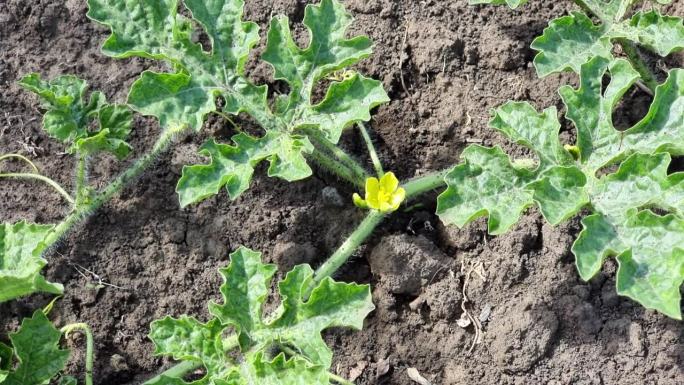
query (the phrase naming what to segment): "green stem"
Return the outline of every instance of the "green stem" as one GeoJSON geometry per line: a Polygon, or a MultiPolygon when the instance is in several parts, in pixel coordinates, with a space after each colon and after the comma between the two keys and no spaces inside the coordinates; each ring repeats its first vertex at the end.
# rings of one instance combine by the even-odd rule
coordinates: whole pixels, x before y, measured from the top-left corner
{"type": "Polygon", "coordinates": [[[82,204],[87,198],[87,158],[84,154],[79,154],[78,159],[76,175],[76,201],[77,205],[82,204]]]}
{"type": "Polygon", "coordinates": [[[85,204],[77,207],[73,212],[50,233],[44,241],[46,245],[51,246],[73,229],[76,225],[89,216],[122,190],[129,183],[135,179],[147,168],[151,165],[160,154],[167,150],[176,135],[185,129],[176,129],[174,130],[164,130],[151,151],[139,159],[129,168],[103,190],[97,194],[85,204]]]}
{"type": "Polygon", "coordinates": [[[162,377],[175,378],[183,378],[186,374],[191,372],[202,367],[202,363],[199,361],[183,361],[179,363],[166,370],[149,380],[143,383],[142,385],[151,385],[156,383],[162,380],[162,377]]]}
{"type": "Polygon", "coordinates": [[[0,156],[0,161],[2,161],[8,159],[13,159],[13,158],[22,160],[31,166],[34,172],[35,173],[39,173],[39,169],[37,167],[32,161],[25,157],[19,154],[5,154],[7,155],[0,156]]]}
{"type": "Polygon", "coordinates": [[[82,331],[86,336],[86,366],[85,381],[86,385],[93,385],[94,354],[94,340],[92,332],[88,325],[84,323],[77,323],[68,325],[62,328],[61,331],[67,338],[70,332],[77,330],[82,331]]]}
{"type": "Polygon", "coordinates": [[[377,174],[380,179],[384,174],[383,166],[379,158],[375,148],[372,140],[365,126],[362,122],[358,122],[358,126],[363,138],[366,143],[371,159],[377,174]]]}
{"type": "Polygon", "coordinates": [[[321,135],[319,131],[312,129],[306,129],[305,131],[307,135],[314,143],[333,155],[358,178],[365,181],[369,176],[366,170],[355,160],[348,154],[336,145],[329,141],[328,139],[321,135]]]}
{"type": "Polygon", "coordinates": [[[653,94],[658,86],[658,80],[647,64],[642,59],[635,44],[625,39],[618,39],[618,42],[622,47],[629,60],[640,75],[644,84],[653,94]]]}
{"type": "Polygon", "coordinates": [[[68,192],[57,183],[51,179],[44,176],[38,174],[28,173],[3,173],[5,174],[0,174],[0,178],[26,179],[40,180],[41,181],[49,185],[57,192],[66,200],[71,204],[75,204],[74,200],[68,192]]]}
{"type": "Polygon", "coordinates": [[[444,179],[449,170],[442,171],[415,178],[407,182],[402,186],[406,191],[406,199],[408,200],[428,192],[446,185],[446,183],[444,179]]]}
{"type": "Polygon", "coordinates": [[[354,383],[345,379],[344,378],[337,375],[329,372],[328,374],[331,380],[339,384],[344,385],[354,385],[354,383]]]}
{"type": "Polygon", "coordinates": [[[326,170],[334,174],[352,184],[361,188],[364,188],[365,184],[365,179],[356,175],[347,167],[329,156],[322,151],[315,149],[308,157],[326,170]]]}
{"type": "MultiPolygon", "coordinates": [[[[182,378],[189,373],[201,367],[202,363],[198,361],[183,361],[166,370],[149,380],[143,383],[142,385],[153,385],[162,380],[162,377],[175,378],[182,378]]],[[[225,352],[231,351],[239,346],[237,335],[231,335],[223,341],[223,348],[225,352]]]]}
{"type": "Polygon", "coordinates": [[[356,250],[372,233],[385,217],[385,214],[375,210],[371,210],[364,220],[326,262],[316,270],[313,281],[310,287],[310,291],[315,287],[324,279],[335,273],[351,256],[356,250]]]}

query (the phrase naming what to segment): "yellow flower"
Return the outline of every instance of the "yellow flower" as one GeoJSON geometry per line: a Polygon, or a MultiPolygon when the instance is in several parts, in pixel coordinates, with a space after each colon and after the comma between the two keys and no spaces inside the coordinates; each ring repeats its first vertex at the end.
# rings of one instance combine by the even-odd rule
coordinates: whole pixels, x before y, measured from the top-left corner
{"type": "Polygon", "coordinates": [[[405,190],[399,186],[399,181],[392,172],[388,172],[379,180],[374,177],[366,179],[365,192],[365,200],[360,197],[356,192],[353,196],[354,204],[359,207],[367,209],[373,209],[385,213],[396,211],[404,200],[406,195],[405,190]]]}

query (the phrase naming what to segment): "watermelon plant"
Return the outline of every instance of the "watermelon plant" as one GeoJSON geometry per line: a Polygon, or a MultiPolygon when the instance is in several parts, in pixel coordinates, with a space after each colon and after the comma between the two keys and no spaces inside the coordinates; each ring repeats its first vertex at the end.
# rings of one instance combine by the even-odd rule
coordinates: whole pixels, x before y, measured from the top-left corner
{"type": "MultiPolygon", "coordinates": [[[[308,160],[360,187],[367,186],[365,201],[372,212],[329,261],[314,272],[309,266],[298,266],[279,285],[282,302],[280,310],[264,319],[261,310],[275,267],[261,264],[259,253],[242,248],[231,256],[231,264],[224,272],[224,305],[210,304],[213,319],[203,324],[191,317],[167,318],[153,323],[151,337],[157,347],[157,353],[185,361],[148,383],[183,383],[182,375],[199,366],[204,366],[208,383],[292,383],[350,383],[329,372],[332,355],[319,334],[328,327],[346,326],[359,329],[365,316],[373,309],[368,285],[336,283],[330,277],[369,235],[385,216],[398,208],[402,201],[444,183],[441,173],[421,178],[401,187],[392,173],[384,174],[365,126],[358,126],[368,145],[380,179],[371,178],[363,167],[336,145],[344,128],[370,119],[370,109],[389,100],[381,84],[346,68],[371,54],[371,43],[367,37],[344,38],[352,18],[337,1],[325,0],[318,6],[307,7],[304,23],[311,31],[310,46],[302,50],[293,41],[286,18],[274,17],[263,58],[275,68],[276,77],[289,83],[290,93],[276,96],[274,106],[269,105],[266,86],[253,85],[243,72],[248,53],[259,37],[255,25],[241,20],[243,1],[185,2],[196,24],[178,13],[177,1],[147,1],[131,2],[90,0],[88,16],[111,27],[113,32],[102,48],[104,53],[117,57],[139,56],[168,61],[177,72],[171,73],[144,72],[130,92],[127,105],[137,112],[158,117],[164,131],[151,153],[143,157],[105,189],[97,192],[87,184],[88,159],[101,152],[109,152],[122,159],[132,150],[125,140],[130,130],[132,113],[127,107],[108,104],[102,94],[96,91],[86,100],[86,82],[67,75],[46,83],[36,74],[25,77],[20,84],[39,95],[46,111],[43,123],[46,133],[67,144],[68,152],[77,157],[76,185],[74,197],[52,180],[40,174],[34,163],[19,154],[9,154],[0,160],[20,159],[32,167],[31,173],[6,173],[3,177],[39,180],[51,185],[72,207],[70,216],[59,225],[7,224],[3,226],[3,279],[0,283],[4,301],[39,291],[61,293],[62,286],[46,282],[38,273],[45,264],[43,253],[63,235],[110,198],[139,173],[185,129],[199,130],[207,113],[216,113],[232,123],[231,116],[243,112],[263,128],[263,136],[254,136],[240,130],[229,145],[210,140],[200,151],[211,157],[211,164],[185,167],[177,189],[182,206],[201,201],[225,188],[232,199],[247,190],[255,167],[263,160],[269,160],[269,175],[292,181],[312,175],[308,160]],[[192,40],[194,25],[202,26],[211,39],[211,53],[192,40]],[[316,87],[329,83],[322,102],[312,102],[316,87]],[[237,349],[239,360],[229,359],[225,352],[237,349]],[[225,338],[230,330],[236,336],[225,338]]],[[[51,368],[62,367],[60,361],[43,362],[51,368]]]]}
{"type": "MultiPolygon", "coordinates": [[[[663,15],[657,9],[646,12],[640,11],[630,17],[626,17],[634,5],[642,1],[630,0],[573,0],[583,10],[552,20],[542,34],[532,42],[531,48],[538,52],[534,59],[534,65],[540,77],[569,70],[579,74],[582,66],[596,56],[613,58],[614,43],[618,44],[640,75],[640,80],[652,93],[658,85],[658,80],[639,54],[639,47],[658,55],[665,56],[684,49],[684,26],[681,18],[663,15]],[[589,16],[594,16],[599,20],[599,24],[595,24],[589,16]]],[[[499,5],[506,4],[515,9],[528,1],[522,0],[470,0],[470,4],[490,4],[499,5]]],[[[669,4],[672,0],[651,0],[660,4],[669,4]]]]}
{"type": "Polygon", "coordinates": [[[86,336],[86,371],[84,375],[86,385],[92,385],[94,348],[93,336],[88,326],[80,323],[68,325],[58,330],[49,320],[46,314],[49,310],[37,310],[31,318],[24,319],[18,331],[9,336],[11,344],[7,345],[0,341],[0,384],[9,385],[46,384],[53,380],[58,380],[61,385],[77,385],[77,379],[62,374],[70,355],[69,350],[60,348],[60,340],[67,337],[72,332],[78,330],[83,332],[86,336]]]}
{"type": "Polygon", "coordinates": [[[156,117],[163,127],[188,127],[199,131],[207,114],[217,113],[232,123],[232,116],[245,112],[261,129],[261,134],[254,136],[234,126],[238,132],[227,145],[211,139],[201,147],[200,154],[210,157],[210,163],[185,167],[177,188],[182,207],[196,203],[216,194],[224,187],[233,200],[248,189],[255,167],[264,160],[269,162],[268,175],[290,181],[305,179],[313,173],[307,160],[313,161],[350,182],[363,186],[367,173],[336,145],[345,128],[357,122],[370,120],[370,109],[389,101],[381,82],[344,69],[371,55],[371,41],[365,36],[345,37],[352,18],[338,1],[328,0],[306,8],[304,23],[310,34],[310,44],[302,49],[293,40],[287,16],[275,16],[271,22],[265,50],[260,58],[272,66],[277,80],[282,80],[289,85],[289,94],[276,95],[273,105],[268,104],[268,87],[254,84],[245,73],[245,64],[252,49],[259,41],[258,25],[242,20],[244,2],[240,0],[220,0],[216,1],[184,0],[192,19],[178,13],[179,2],[175,0],[151,1],[89,0],[88,17],[109,27],[112,33],[101,48],[104,54],[118,58],[135,56],[156,59],[169,64],[174,73],[145,71],[133,85],[128,101],[132,108],[143,114],[156,117]],[[212,42],[206,47],[193,40],[197,24],[212,42]],[[322,101],[314,103],[313,92],[325,82],[330,83],[322,101]]]}
{"type": "MultiPolygon", "coordinates": [[[[563,145],[557,137],[561,126],[555,107],[539,112],[528,103],[510,102],[495,110],[491,125],[507,138],[534,151],[534,159],[512,159],[499,147],[468,146],[462,155],[464,162],[449,169],[402,182],[391,172],[385,172],[365,125],[373,108],[389,100],[380,83],[349,68],[371,54],[371,41],[365,36],[346,37],[352,19],[338,0],[325,0],[305,8],[304,24],[309,33],[308,45],[302,48],[293,39],[288,18],[273,17],[261,59],[272,66],[275,78],[289,84],[287,94],[274,93],[248,79],[245,68],[251,51],[260,39],[257,25],[243,20],[243,0],[88,0],[88,16],[112,30],[101,51],[114,58],[141,57],[167,63],[168,72],[145,71],[133,85],[127,103],[132,110],[158,119],[164,130],[155,149],[100,193],[78,182],[87,172],[80,160],[106,150],[122,159],[131,150],[124,140],[130,129],[130,110],[109,104],[96,92],[85,103],[82,83],[54,92],[69,81],[43,82],[33,74],[22,82],[46,101],[45,131],[68,144],[78,161],[75,198],[45,176],[28,160],[13,153],[1,159],[17,158],[34,169],[20,177],[41,180],[53,186],[75,208],[69,219],[56,227],[23,223],[5,225],[1,246],[16,270],[32,266],[17,295],[38,291],[59,292],[62,288],[39,277],[43,251],[144,169],[184,129],[199,131],[209,113],[222,117],[237,132],[227,144],[211,138],[199,150],[208,163],[186,166],[176,188],[181,207],[201,202],[225,189],[232,200],[248,190],[257,165],[267,160],[269,176],[295,182],[313,174],[311,163],[366,191],[350,200],[369,214],[330,257],[315,270],[307,265],[297,266],[276,284],[280,306],[264,315],[276,267],[262,263],[260,253],[242,247],[230,255],[230,265],[223,270],[222,303],[209,302],[210,319],[204,323],[189,315],[162,318],[151,325],[150,337],[158,354],[181,362],[144,384],[186,384],[187,373],[203,368],[200,384],[351,384],[330,371],[333,354],[320,335],[330,327],[362,328],[364,318],[373,310],[369,286],[336,282],[331,278],[385,218],[416,197],[446,186],[437,199],[437,213],[444,223],[462,226],[481,216],[488,216],[488,230],[495,235],[509,230],[527,207],[537,204],[545,218],[554,225],[586,211],[584,229],[573,246],[581,278],[589,279],[598,273],[605,259],[614,255],[619,262],[617,292],[674,318],[681,319],[679,287],[684,279],[684,226],[682,173],[668,173],[672,157],[684,154],[681,109],[684,102],[684,72],[674,69],[660,86],[632,44],[666,55],[683,47],[682,21],[651,11],[623,20],[634,1],[583,1],[581,7],[594,12],[602,24],[596,25],[582,12],[554,21],[533,46],[540,52],[534,63],[540,76],[571,69],[581,74],[580,88],[564,87],[560,90],[569,120],[577,127],[577,143],[563,145]],[[615,129],[611,114],[628,89],[641,80],[655,95],[648,115],[627,131],[615,129]],[[344,130],[355,125],[367,146],[376,176],[337,145],[344,130]],[[611,42],[620,42],[629,60],[616,57],[611,42]],[[259,130],[244,131],[236,122],[254,122],[259,130]]],[[[522,5],[525,1],[472,0],[476,3],[522,5]]],[[[0,287],[11,287],[7,278],[0,287]]]]}
{"type": "Polygon", "coordinates": [[[242,247],[233,253],[228,267],[220,271],[225,281],[220,289],[224,303],[209,302],[209,312],[212,318],[204,324],[193,317],[165,318],[154,322],[151,327],[150,339],[154,342],[157,354],[169,356],[184,362],[144,384],[185,384],[181,375],[200,366],[206,371],[201,383],[216,384],[327,384],[333,382],[345,385],[350,383],[329,371],[332,361],[332,352],[321,337],[321,331],[333,327],[362,328],[364,318],[374,309],[369,286],[336,282],[321,272],[316,273],[307,265],[297,266],[277,284],[281,305],[270,314],[263,315],[263,308],[277,267],[261,263],[261,253],[242,247]]]}
{"type": "Polygon", "coordinates": [[[0,157],[0,162],[19,160],[31,169],[26,172],[0,172],[0,178],[32,180],[48,184],[69,204],[69,214],[61,223],[48,225],[30,224],[23,221],[16,223],[5,223],[0,225],[0,303],[37,292],[60,294],[63,289],[60,284],[47,282],[39,273],[46,264],[43,254],[77,225],[124,188],[129,183],[140,175],[172,143],[173,139],[184,128],[178,127],[164,130],[151,151],[136,161],[125,171],[103,189],[97,190],[91,184],[88,178],[90,161],[99,154],[108,153],[121,161],[127,157],[133,148],[126,141],[131,129],[133,113],[126,105],[110,104],[102,93],[98,91],[87,94],[87,85],[85,81],[74,76],[61,76],[49,81],[44,80],[37,74],[30,74],[21,79],[20,85],[38,96],[45,111],[42,123],[44,131],[51,137],[65,144],[67,153],[73,155],[76,161],[74,190],[73,195],[53,180],[41,174],[37,166],[27,158],[18,154],[7,154],[0,157]]]}
{"type": "MultiPolygon", "coordinates": [[[[616,257],[619,265],[617,273],[617,292],[676,319],[681,319],[680,287],[684,279],[684,256],[681,245],[684,234],[681,189],[682,173],[670,173],[672,157],[684,154],[684,124],[681,119],[681,106],[684,101],[684,72],[680,69],[671,70],[663,84],[657,85],[657,78],[639,56],[636,45],[663,56],[684,48],[684,24],[681,18],[660,15],[659,11],[639,12],[623,21],[635,1],[627,0],[595,1],[576,1],[581,7],[602,21],[596,26],[586,14],[579,11],[552,21],[542,36],[534,40],[532,48],[538,51],[534,63],[539,76],[570,69],[580,74],[580,88],[564,86],[559,91],[566,108],[565,116],[576,128],[576,144],[563,146],[557,137],[561,126],[555,107],[539,113],[528,103],[510,102],[494,110],[491,125],[510,140],[532,150],[537,159],[511,160],[501,148],[469,147],[461,154],[466,163],[453,169],[446,177],[448,190],[438,198],[438,212],[445,222],[463,226],[480,216],[487,215],[489,231],[493,234],[505,233],[516,223],[524,209],[536,203],[547,220],[554,226],[586,210],[590,213],[582,221],[583,229],[572,248],[580,276],[587,281],[598,274],[606,257],[616,257]],[[628,130],[618,130],[613,123],[613,113],[627,91],[642,79],[655,97],[646,116],[628,130]],[[612,54],[613,40],[622,45],[627,59],[617,58],[612,54]]],[[[478,1],[473,3],[503,4],[496,1],[478,1]]],[[[514,8],[521,3],[506,2],[514,8]]]]}

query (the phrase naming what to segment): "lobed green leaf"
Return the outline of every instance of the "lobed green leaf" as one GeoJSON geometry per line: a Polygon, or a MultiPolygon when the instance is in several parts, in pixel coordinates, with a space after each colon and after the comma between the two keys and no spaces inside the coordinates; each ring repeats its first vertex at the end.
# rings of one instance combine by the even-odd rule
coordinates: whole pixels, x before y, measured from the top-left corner
{"type": "Polygon", "coordinates": [[[19,84],[38,95],[46,112],[43,119],[44,130],[51,136],[65,143],[70,144],[68,151],[86,156],[94,155],[100,152],[108,152],[120,159],[124,158],[133,150],[126,140],[130,133],[132,122],[132,112],[125,106],[108,104],[104,95],[99,92],[93,92],[86,104],[86,95],[87,85],[85,81],[74,76],[62,76],[49,81],[42,80],[40,75],[33,73],[22,78],[19,84]],[[91,122],[97,122],[98,129],[94,131],[90,129],[91,122]]]}
{"type": "Polygon", "coordinates": [[[177,189],[182,206],[195,203],[217,193],[225,185],[233,199],[249,188],[255,165],[264,160],[270,160],[269,175],[291,181],[303,179],[312,174],[303,157],[313,149],[303,129],[315,129],[335,144],[345,128],[357,122],[370,120],[370,109],[389,100],[380,82],[356,74],[338,79],[331,83],[323,100],[316,104],[312,96],[317,85],[330,75],[371,55],[371,42],[367,37],[359,36],[347,39],[345,34],[353,19],[337,0],[324,0],[318,5],[307,5],[303,22],[310,34],[309,45],[301,49],[292,39],[288,18],[274,17],[268,33],[268,41],[262,58],[273,66],[276,78],[286,81],[290,87],[289,95],[277,95],[273,110],[269,104],[267,87],[254,85],[246,76],[244,66],[250,52],[259,40],[257,24],[242,21],[244,4],[243,0],[184,0],[192,17],[211,40],[211,49],[207,51],[192,39],[195,23],[178,13],[178,1],[145,0],[133,2],[122,0],[89,0],[89,17],[109,27],[112,33],[103,46],[103,53],[116,57],[140,56],[166,61],[176,69],[176,73],[159,73],[147,71],[133,85],[128,101],[136,111],[158,118],[163,127],[175,130],[186,126],[199,131],[208,113],[215,112],[232,115],[246,113],[265,131],[262,137],[250,137],[243,133],[233,138],[234,146],[209,143],[200,151],[212,157],[211,164],[186,167],[177,189]],[[218,97],[222,98],[221,106],[215,103],[218,97]]]}
{"type": "MultiPolygon", "coordinates": [[[[534,62],[538,75],[544,77],[550,74],[570,70],[580,74],[581,66],[597,57],[602,57],[609,60],[613,59],[612,49],[614,40],[624,39],[635,43],[661,56],[665,56],[684,49],[684,23],[682,19],[677,17],[663,16],[657,11],[653,10],[645,13],[641,12],[636,13],[631,19],[619,22],[608,21],[598,25],[583,13],[577,12],[551,21],[542,35],[533,41],[531,47],[538,52],[534,62]]],[[[620,14],[620,11],[610,12],[610,21],[614,13],[620,14]]]]}
{"type": "Polygon", "coordinates": [[[483,215],[489,216],[489,229],[492,234],[500,234],[515,224],[524,209],[536,202],[547,220],[555,225],[576,215],[587,206],[593,212],[582,221],[583,229],[573,247],[578,270],[583,279],[589,280],[599,272],[606,257],[616,257],[619,263],[617,278],[617,292],[668,316],[680,319],[680,287],[684,279],[684,253],[681,245],[684,240],[684,173],[668,173],[672,156],[684,154],[684,122],[681,118],[681,107],[684,103],[684,71],[672,70],[666,81],[658,87],[648,113],[639,123],[624,131],[617,130],[612,123],[613,112],[622,97],[639,77],[626,60],[611,60],[597,56],[581,66],[580,88],[562,87],[560,92],[567,109],[566,116],[577,128],[577,161],[558,142],[559,122],[554,108],[538,113],[528,103],[509,103],[495,110],[491,125],[509,139],[534,151],[539,160],[513,161],[499,148],[469,147],[463,153],[465,163],[454,168],[446,176],[447,190],[439,196],[437,212],[444,222],[462,226],[483,215]],[[606,167],[619,165],[615,172],[605,174],[606,167]],[[610,82],[604,82],[605,75],[610,75],[610,82]]]}
{"type": "Polygon", "coordinates": [[[42,242],[55,226],[51,225],[43,225],[29,224],[23,221],[15,224],[0,224],[0,286],[2,290],[0,294],[0,303],[38,292],[61,294],[63,290],[61,285],[48,282],[39,274],[47,262],[40,256],[45,247],[42,242]]]}
{"type": "Polygon", "coordinates": [[[465,149],[461,157],[466,161],[448,173],[445,179],[448,187],[438,198],[437,213],[445,224],[453,224],[462,227],[476,219],[483,216],[488,216],[488,229],[491,234],[502,234],[509,230],[519,219],[522,212],[534,203],[533,192],[525,187],[534,180],[534,172],[526,167],[517,167],[511,163],[510,159],[500,147],[488,148],[478,146],[471,146],[465,149]]]}
{"type": "Polygon", "coordinates": [[[573,251],[577,258],[578,269],[584,279],[590,279],[599,271],[604,259],[610,256],[616,256],[619,263],[617,278],[617,288],[618,294],[627,296],[637,301],[647,308],[655,309],[672,318],[681,319],[680,298],[680,287],[684,279],[684,255],[681,248],[681,243],[684,239],[684,220],[672,214],[664,216],[657,215],[648,210],[638,212],[634,210],[621,222],[601,214],[595,214],[583,220],[584,229],[573,246],[573,251]]]}
{"type": "Polygon", "coordinates": [[[302,179],[309,176],[312,172],[302,153],[309,153],[313,151],[313,146],[307,138],[302,136],[293,136],[276,131],[269,131],[266,135],[260,138],[255,138],[243,133],[236,135],[232,139],[236,146],[219,144],[212,140],[204,144],[200,150],[201,154],[210,156],[212,160],[211,164],[205,165],[184,166],[183,174],[177,185],[177,190],[182,207],[199,202],[218,193],[221,188],[225,187],[231,199],[235,199],[249,188],[249,183],[256,167],[261,161],[268,159],[270,165],[267,175],[291,181],[302,179]]]}
{"type": "MultiPolygon", "coordinates": [[[[263,310],[276,270],[275,266],[261,263],[261,254],[243,247],[231,254],[231,261],[228,267],[220,270],[224,280],[221,290],[223,303],[210,302],[209,311],[214,318],[204,324],[191,317],[183,316],[177,319],[167,317],[153,323],[150,336],[156,347],[156,354],[171,356],[176,359],[202,362],[207,374],[198,382],[204,384],[330,384],[328,372],[332,361],[332,353],[320,335],[323,330],[333,327],[361,328],[365,317],[374,309],[368,285],[337,283],[328,277],[313,288],[313,271],[308,265],[296,266],[278,285],[281,304],[271,317],[264,317],[263,310]],[[228,331],[236,333],[239,349],[239,357],[226,353],[223,349],[235,347],[224,340],[228,331]],[[284,350],[288,355],[277,353],[284,350]]],[[[176,378],[163,378],[160,384],[186,384],[183,380],[176,378]]]]}
{"type": "Polygon", "coordinates": [[[18,332],[10,335],[10,339],[12,343],[12,348],[2,345],[0,349],[0,372],[4,378],[0,377],[0,382],[4,385],[46,384],[65,368],[70,352],[59,348],[59,343],[62,333],[55,328],[41,310],[35,312],[32,318],[24,319],[18,332]],[[16,356],[17,362],[15,367],[11,363],[12,356],[16,356]],[[9,360],[6,367],[3,360],[9,360]]]}

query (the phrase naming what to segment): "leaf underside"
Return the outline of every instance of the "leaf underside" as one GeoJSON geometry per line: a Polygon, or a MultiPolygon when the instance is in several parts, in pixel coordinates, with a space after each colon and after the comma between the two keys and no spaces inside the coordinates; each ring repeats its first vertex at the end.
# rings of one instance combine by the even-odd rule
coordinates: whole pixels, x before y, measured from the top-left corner
{"type": "Polygon", "coordinates": [[[598,274],[605,258],[616,257],[619,263],[617,278],[617,292],[674,318],[681,319],[680,288],[684,278],[684,173],[667,174],[672,157],[684,155],[684,122],[681,118],[681,107],[684,103],[684,70],[672,70],[664,83],[657,88],[653,102],[646,116],[626,131],[618,131],[612,123],[613,110],[639,76],[627,61],[597,56],[581,66],[580,88],[566,86],[559,90],[567,110],[566,116],[577,128],[578,161],[558,141],[559,122],[555,108],[539,113],[527,103],[510,102],[495,110],[491,125],[509,139],[532,150],[537,157],[533,164],[511,160],[500,148],[470,147],[463,152],[464,163],[451,170],[446,177],[448,188],[438,199],[438,213],[444,222],[463,226],[481,216],[489,216],[489,231],[496,235],[508,231],[526,208],[536,204],[549,222],[556,225],[587,208],[594,212],[582,220],[584,229],[573,246],[579,273],[586,281],[598,274]],[[615,165],[619,166],[615,172],[602,176],[602,170],[615,165]],[[604,75],[609,75],[611,81],[604,86],[604,75]]]}
{"type": "Polygon", "coordinates": [[[21,222],[14,224],[0,224],[0,289],[0,303],[38,292],[61,294],[64,288],[60,285],[48,282],[39,274],[47,262],[40,256],[45,247],[42,242],[55,226],[48,225],[29,224],[25,222],[21,222]]]}
{"type": "MultiPolygon", "coordinates": [[[[307,294],[313,283],[313,270],[307,265],[296,266],[278,285],[281,304],[271,317],[264,317],[262,313],[276,270],[275,266],[261,263],[261,253],[241,248],[232,254],[229,266],[220,270],[224,280],[221,290],[223,303],[210,302],[209,311],[213,317],[208,323],[202,323],[192,317],[166,318],[153,322],[150,337],[156,347],[156,354],[170,356],[178,360],[193,360],[202,362],[207,372],[200,383],[215,384],[329,384],[328,372],[332,361],[332,352],[321,337],[322,330],[334,327],[362,328],[365,317],[374,309],[368,285],[338,283],[328,277],[315,287],[307,299],[307,294]],[[237,360],[223,351],[223,341],[229,329],[237,334],[241,359],[237,360]],[[287,355],[278,351],[294,352],[287,355]]],[[[167,378],[161,383],[184,384],[183,380],[167,378]]]]}
{"type": "Polygon", "coordinates": [[[138,56],[165,61],[178,70],[174,73],[159,73],[147,71],[133,85],[128,101],[138,112],[158,118],[162,126],[168,129],[187,127],[197,130],[201,128],[207,114],[214,112],[231,115],[247,113],[264,131],[258,138],[241,133],[234,137],[231,144],[207,143],[200,152],[211,157],[210,164],[185,167],[177,189],[182,206],[200,202],[225,188],[233,200],[248,188],[255,168],[262,161],[270,161],[269,175],[291,181],[303,179],[311,175],[312,171],[303,157],[314,149],[301,129],[315,129],[327,140],[336,143],[345,128],[357,122],[369,120],[371,109],[389,100],[380,82],[355,74],[331,83],[323,100],[316,104],[312,97],[315,87],[326,77],[371,55],[371,41],[363,36],[347,39],[345,35],[352,19],[338,0],[324,0],[318,5],[307,5],[303,22],[309,32],[309,45],[304,48],[298,46],[292,38],[288,18],[277,16],[271,21],[266,48],[261,58],[273,67],[275,79],[287,82],[290,87],[289,95],[276,95],[273,106],[269,105],[267,86],[256,86],[247,78],[244,67],[250,52],[260,39],[256,23],[242,21],[244,0],[185,0],[184,4],[190,12],[192,20],[178,13],[176,0],[145,0],[133,2],[122,0],[89,0],[89,18],[111,27],[112,34],[101,48],[105,54],[120,58],[138,56]],[[198,24],[211,39],[211,49],[207,51],[192,39],[198,24]],[[219,106],[214,102],[220,96],[224,102],[219,106]]]}

